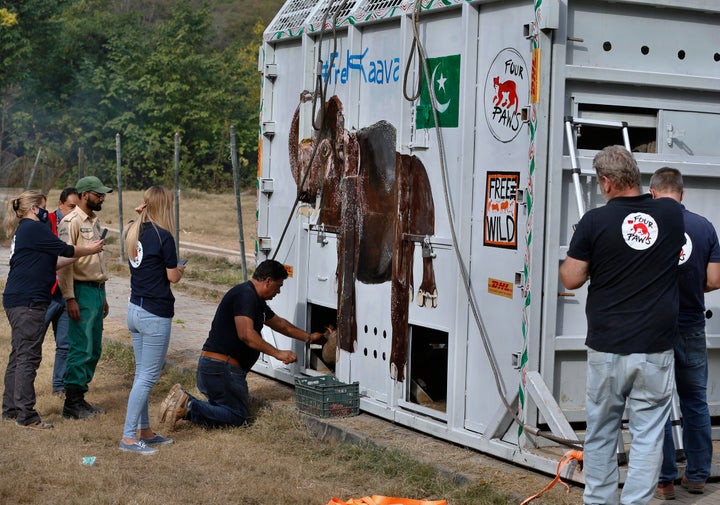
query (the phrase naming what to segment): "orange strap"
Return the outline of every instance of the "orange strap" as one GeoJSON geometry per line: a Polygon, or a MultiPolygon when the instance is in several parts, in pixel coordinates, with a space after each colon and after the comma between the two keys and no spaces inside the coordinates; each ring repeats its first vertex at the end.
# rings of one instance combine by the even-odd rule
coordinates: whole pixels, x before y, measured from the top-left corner
{"type": "Polygon", "coordinates": [[[558,482],[566,487],[566,493],[570,493],[570,486],[561,480],[561,473],[565,466],[573,460],[582,461],[583,457],[583,452],[578,450],[570,450],[563,455],[558,462],[555,478],[541,491],[523,501],[520,505],[526,505],[543,494],[554,486],[558,482]]]}
{"type": "Polygon", "coordinates": [[[405,498],[391,497],[377,495],[373,495],[372,497],[367,496],[359,499],[351,499],[348,501],[343,501],[338,498],[332,498],[327,505],[447,505],[447,500],[421,500],[405,498]]]}

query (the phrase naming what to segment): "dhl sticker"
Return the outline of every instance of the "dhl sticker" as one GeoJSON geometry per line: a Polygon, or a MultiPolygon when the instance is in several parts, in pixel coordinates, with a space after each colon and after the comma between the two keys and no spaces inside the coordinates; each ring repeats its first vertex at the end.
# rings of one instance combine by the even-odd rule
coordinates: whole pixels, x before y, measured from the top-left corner
{"type": "Polygon", "coordinates": [[[505,297],[511,299],[513,298],[513,285],[511,282],[503,281],[498,279],[488,278],[488,293],[491,294],[505,297]]]}

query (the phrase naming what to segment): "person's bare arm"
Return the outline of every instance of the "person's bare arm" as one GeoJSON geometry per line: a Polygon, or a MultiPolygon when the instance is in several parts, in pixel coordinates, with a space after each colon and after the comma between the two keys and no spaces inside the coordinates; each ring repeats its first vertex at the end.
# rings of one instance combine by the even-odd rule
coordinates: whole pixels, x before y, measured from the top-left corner
{"type": "Polygon", "coordinates": [[[173,283],[177,283],[182,277],[184,273],[186,266],[184,265],[179,265],[175,268],[166,268],[166,274],[169,282],[173,283]]]}
{"type": "Polygon", "coordinates": [[[563,284],[567,289],[576,289],[582,286],[587,281],[589,273],[589,262],[578,260],[569,256],[568,256],[562,264],[560,268],[560,277],[563,284]]]}
{"type": "Polygon", "coordinates": [[[708,263],[706,270],[706,281],[705,292],[713,291],[720,288],[720,263],[708,263]]]}
{"type": "MultiPolygon", "coordinates": [[[[286,364],[292,363],[297,361],[297,357],[295,353],[291,351],[280,350],[276,348],[268,342],[264,340],[260,334],[255,330],[252,319],[246,316],[235,316],[234,320],[238,338],[250,348],[273,357],[286,364]]],[[[265,323],[276,319],[273,318],[265,323]]]]}

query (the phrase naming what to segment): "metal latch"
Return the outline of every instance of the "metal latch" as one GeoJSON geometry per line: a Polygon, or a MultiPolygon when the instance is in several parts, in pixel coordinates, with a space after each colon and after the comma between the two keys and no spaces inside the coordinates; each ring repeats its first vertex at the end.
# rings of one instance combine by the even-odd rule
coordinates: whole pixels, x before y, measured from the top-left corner
{"type": "Polygon", "coordinates": [[[514,284],[516,287],[520,288],[522,295],[525,296],[527,287],[525,275],[523,271],[516,271],[514,277],[515,277],[514,284]]]}
{"type": "Polygon", "coordinates": [[[270,178],[260,178],[260,191],[264,194],[270,196],[274,191],[274,179],[270,178]]]}
{"type": "Polygon", "coordinates": [[[422,258],[435,258],[436,254],[433,249],[430,240],[430,236],[425,236],[422,242],[422,258]]]}
{"type": "Polygon", "coordinates": [[[325,246],[328,242],[328,240],[325,234],[325,227],[324,223],[320,224],[317,228],[317,243],[321,244],[321,246],[325,246]]]}
{"type": "Polygon", "coordinates": [[[260,251],[267,252],[271,250],[272,248],[272,241],[271,237],[259,237],[257,238],[258,244],[258,248],[260,251]]]}

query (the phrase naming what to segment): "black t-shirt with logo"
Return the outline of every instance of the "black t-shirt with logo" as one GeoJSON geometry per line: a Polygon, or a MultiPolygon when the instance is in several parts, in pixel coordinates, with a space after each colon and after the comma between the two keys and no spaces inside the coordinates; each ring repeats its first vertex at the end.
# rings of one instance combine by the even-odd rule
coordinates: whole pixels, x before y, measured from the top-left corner
{"type": "Polygon", "coordinates": [[[224,296],[217,308],[211,327],[208,338],[203,346],[203,350],[228,355],[236,359],[244,370],[249,371],[255,363],[259,357],[259,352],[251,348],[241,341],[238,336],[234,317],[239,316],[246,316],[253,320],[253,328],[260,334],[265,321],[272,319],[275,315],[264,300],[259,297],[252,282],[247,281],[231,288],[224,296]]]}
{"type": "Polygon", "coordinates": [[[10,269],[3,295],[3,308],[10,308],[28,306],[33,303],[49,303],[51,299],[51,290],[56,278],[56,268],[58,256],[72,257],[74,253],[74,247],[67,244],[54,235],[47,224],[27,218],[21,219],[11,244],[10,269]]]}
{"type": "Polygon", "coordinates": [[[130,302],[143,308],[149,312],[159,317],[170,318],[174,316],[174,303],[175,299],[172,293],[166,269],[177,268],[176,248],[174,238],[170,232],[149,222],[142,223],[136,252],[133,259],[129,261],[131,276],[131,293],[130,302]]]}
{"type": "Polygon", "coordinates": [[[621,354],[632,353],[656,353],[671,349],[678,334],[678,262],[681,249],[685,241],[682,211],[679,203],[669,198],[654,199],[648,194],[632,197],[616,197],[607,202],[605,206],[588,211],[579,222],[569,245],[568,256],[589,263],[590,280],[586,305],[588,327],[586,345],[597,351],[621,354]]]}

